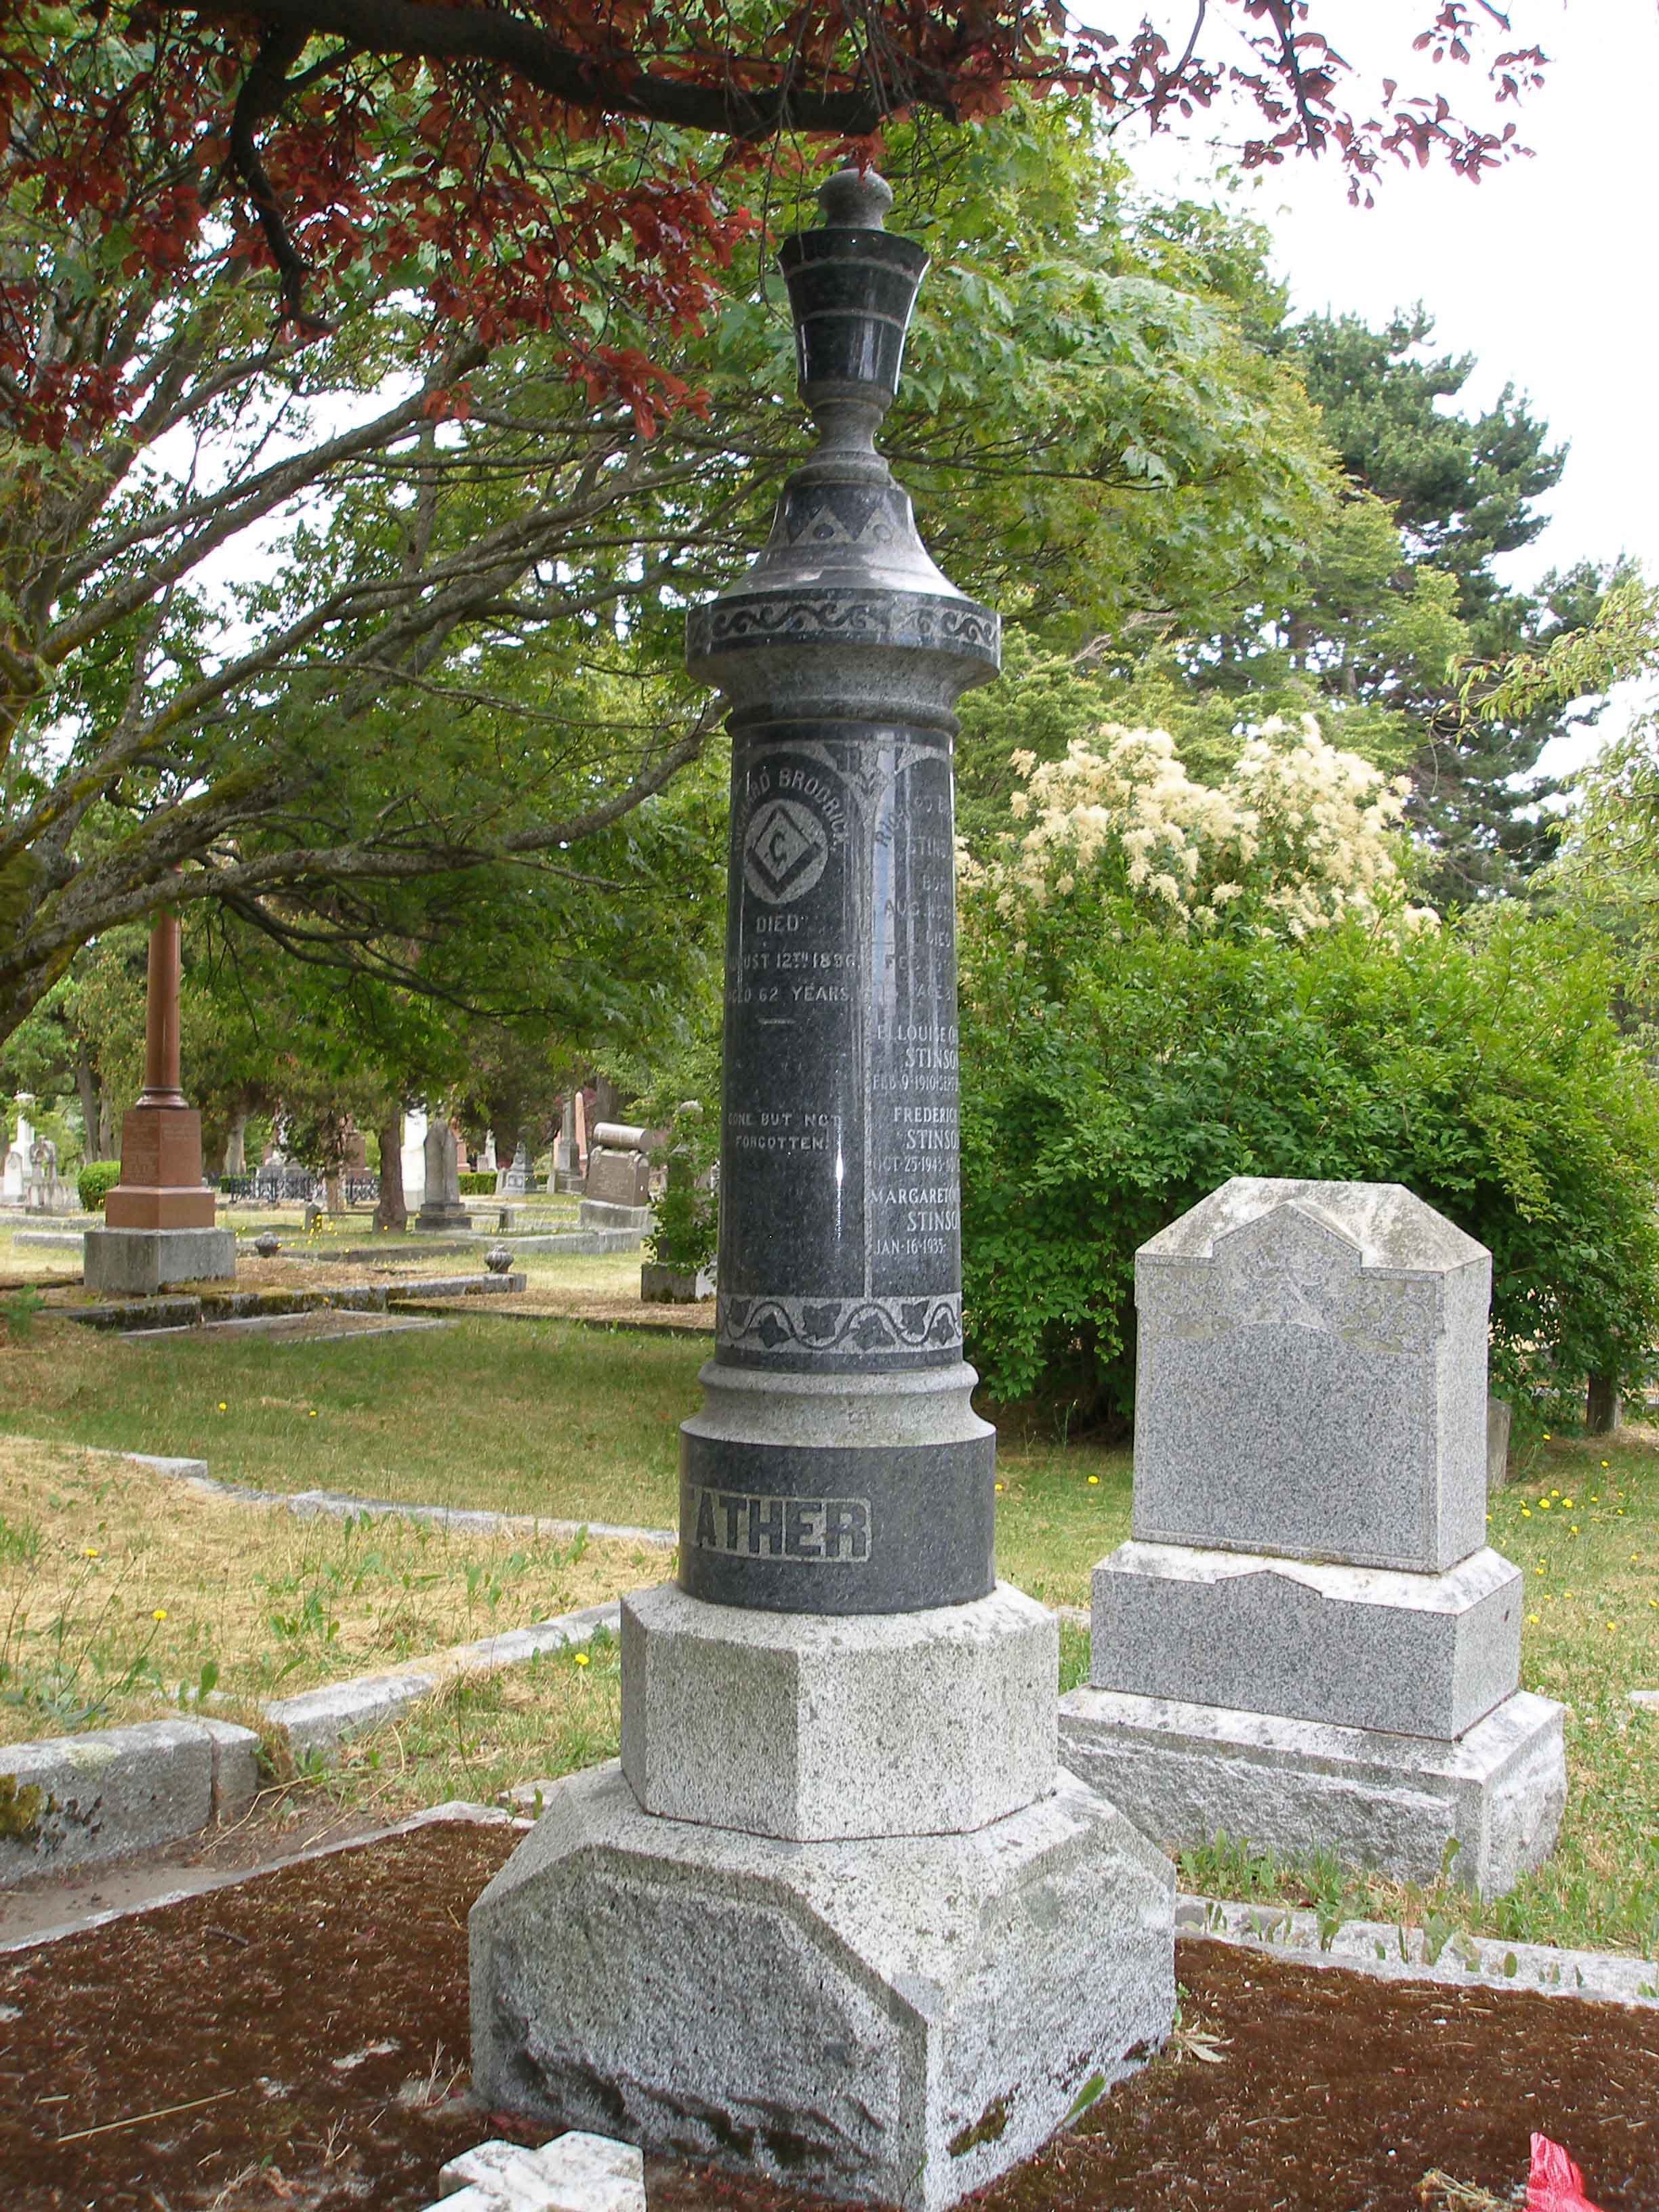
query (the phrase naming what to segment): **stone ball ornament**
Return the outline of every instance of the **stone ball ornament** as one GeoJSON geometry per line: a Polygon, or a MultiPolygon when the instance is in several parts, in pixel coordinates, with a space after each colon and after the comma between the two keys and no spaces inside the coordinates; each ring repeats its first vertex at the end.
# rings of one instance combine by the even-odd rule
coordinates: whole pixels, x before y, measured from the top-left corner
{"type": "Polygon", "coordinates": [[[495,1244],[484,1254],[485,1267],[491,1274],[498,1276],[506,1274],[510,1268],[513,1256],[510,1249],[504,1245],[495,1244]]]}

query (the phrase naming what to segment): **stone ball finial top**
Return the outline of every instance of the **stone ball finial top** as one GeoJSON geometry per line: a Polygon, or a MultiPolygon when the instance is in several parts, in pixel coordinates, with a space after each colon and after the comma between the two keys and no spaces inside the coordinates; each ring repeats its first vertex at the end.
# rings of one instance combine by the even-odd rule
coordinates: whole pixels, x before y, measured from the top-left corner
{"type": "Polygon", "coordinates": [[[890,184],[873,169],[860,170],[851,165],[832,174],[819,189],[817,198],[827,226],[836,228],[860,228],[879,231],[884,228],[884,218],[894,204],[894,194],[890,184]]]}

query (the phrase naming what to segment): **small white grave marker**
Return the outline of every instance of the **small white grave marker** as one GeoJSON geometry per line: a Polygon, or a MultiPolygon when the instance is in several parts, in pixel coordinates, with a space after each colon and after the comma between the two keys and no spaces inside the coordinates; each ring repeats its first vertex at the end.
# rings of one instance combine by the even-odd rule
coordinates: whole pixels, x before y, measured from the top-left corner
{"type": "Polygon", "coordinates": [[[571,2131],[537,2149],[499,2140],[484,2142],[447,2164],[440,2173],[440,2187],[448,2191],[429,2212],[646,2212],[642,2153],[636,2147],[590,2133],[571,2131]]]}

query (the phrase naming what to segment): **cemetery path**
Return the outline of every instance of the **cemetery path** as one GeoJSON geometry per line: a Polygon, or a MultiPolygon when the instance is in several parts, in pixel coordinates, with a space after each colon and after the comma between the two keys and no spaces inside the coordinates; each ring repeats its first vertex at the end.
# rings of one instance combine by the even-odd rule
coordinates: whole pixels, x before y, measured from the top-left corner
{"type": "MultiPolygon", "coordinates": [[[[430,2201],[441,2163],[483,2136],[514,2130],[465,2102],[467,1908],[519,1838],[512,1829],[442,1822],[70,1936],[0,1962],[0,2163],[9,2212],[143,2212],[297,2207],[303,2212],[410,2212],[430,2201]]],[[[1602,2212],[1637,2212],[1659,2200],[1659,2025],[1651,2013],[1565,1997],[1384,1983],[1198,1940],[1177,1947],[1185,2045],[1097,2104],[1078,2129],[974,2201],[982,2212],[1398,2212],[1449,2201],[1418,2185],[1435,2168],[1509,2203],[1535,2127],[1569,2145],[1602,2212]]],[[[648,2174],[652,2212],[806,2212],[813,2199],[738,2177],[653,2160],[648,2174]]]]}

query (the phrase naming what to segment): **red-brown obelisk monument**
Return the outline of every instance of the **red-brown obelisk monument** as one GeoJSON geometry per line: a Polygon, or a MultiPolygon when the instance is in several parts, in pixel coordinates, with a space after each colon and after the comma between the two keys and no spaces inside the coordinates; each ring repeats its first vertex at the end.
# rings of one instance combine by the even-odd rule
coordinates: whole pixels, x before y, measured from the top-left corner
{"type": "Polygon", "coordinates": [[[203,1182],[200,1115],[188,1105],[180,1087],[180,925],[176,913],[163,909],[155,916],[149,945],[145,1086],[123,1124],[120,1182],[106,1194],[104,1227],[86,1232],[85,1279],[89,1289],[145,1295],[185,1281],[234,1278],[234,1233],[216,1225],[216,1195],[203,1182]]]}

